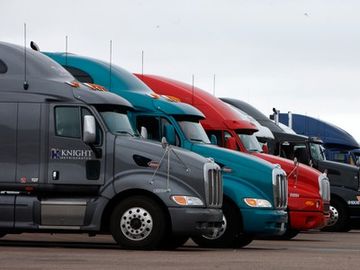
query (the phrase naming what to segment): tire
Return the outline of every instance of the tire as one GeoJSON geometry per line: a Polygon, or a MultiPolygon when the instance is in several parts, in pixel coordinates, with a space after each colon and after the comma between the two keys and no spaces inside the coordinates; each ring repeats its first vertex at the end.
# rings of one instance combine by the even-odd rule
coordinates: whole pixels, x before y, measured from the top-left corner
{"type": "Polygon", "coordinates": [[[349,217],[348,210],[345,204],[339,200],[335,199],[330,201],[330,217],[329,224],[325,227],[321,229],[322,231],[335,232],[346,232],[350,230],[351,228],[349,222],[349,217]]]}
{"type": "Polygon", "coordinates": [[[0,233],[0,238],[4,237],[5,235],[6,237],[6,233],[0,233]]]}
{"type": "Polygon", "coordinates": [[[168,237],[165,239],[163,245],[162,243],[162,248],[166,250],[173,250],[183,246],[189,239],[189,236],[177,236],[171,235],[173,236],[168,237]]]}
{"type": "Polygon", "coordinates": [[[223,219],[223,226],[216,235],[206,235],[196,236],[192,237],[193,241],[201,247],[212,248],[240,248],[245,246],[249,244],[253,239],[253,237],[245,234],[242,231],[242,222],[240,214],[236,206],[230,203],[225,201],[222,208],[224,216],[223,219]]]}
{"type": "Polygon", "coordinates": [[[163,242],[166,234],[167,228],[166,216],[159,204],[154,200],[144,196],[136,196],[127,198],[120,202],[113,210],[110,221],[110,230],[113,237],[120,246],[127,249],[136,249],[151,250],[159,248],[163,242]]]}

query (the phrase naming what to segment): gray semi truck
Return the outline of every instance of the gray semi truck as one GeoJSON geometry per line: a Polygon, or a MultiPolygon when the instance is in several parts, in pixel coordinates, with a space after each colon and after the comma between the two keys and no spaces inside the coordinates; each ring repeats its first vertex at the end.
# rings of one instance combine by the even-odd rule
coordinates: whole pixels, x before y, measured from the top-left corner
{"type": "Polygon", "coordinates": [[[158,143],[142,139],[132,127],[126,114],[133,106],[123,98],[93,86],[80,84],[62,67],[41,53],[11,44],[0,42],[0,235],[27,232],[58,232],[100,234],[111,234],[121,247],[133,249],[150,249],[180,246],[189,236],[212,233],[222,226],[222,179],[220,167],[211,160],[177,147],[170,147],[166,142],[158,143]]]}

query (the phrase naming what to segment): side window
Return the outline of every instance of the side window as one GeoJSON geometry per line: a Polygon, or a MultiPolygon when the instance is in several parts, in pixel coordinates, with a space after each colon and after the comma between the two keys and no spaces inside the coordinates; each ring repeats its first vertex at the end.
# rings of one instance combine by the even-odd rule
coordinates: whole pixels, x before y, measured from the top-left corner
{"type": "Polygon", "coordinates": [[[148,135],[148,139],[159,141],[161,140],[161,137],[159,125],[159,118],[151,116],[139,116],[137,117],[136,126],[137,130],[141,131],[141,127],[145,127],[147,129],[148,135]]]}
{"type": "Polygon", "coordinates": [[[55,132],[57,136],[67,137],[74,138],[81,138],[81,126],[80,111],[79,107],[56,107],[55,110],[55,132]]]}
{"type": "Polygon", "coordinates": [[[6,73],[8,69],[6,64],[0,59],[0,74],[6,73]]]}
{"type": "MultiPolygon", "coordinates": [[[[96,120],[96,140],[94,144],[96,146],[100,146],[102,144],[102,140],[103,134],[100,126],[98,122],[96,120]]],[[[82,121],[82,125],[80,126],[83,126],[83,120],[85,115],[94,115],[86,108],[82,108],[81,111],[82,116],[81,117],[82,121]]]]}
{"type": "Polygon", "coordinates": [[[210,140],[211,140],[211,136],[213,135],[216,136],[217,140],[217,145],[219,146],[223,146],[224,144],[223,145],[222,135],[222,131],[209,130],[211,131],[206,131],[207,134],[210,140]]]}

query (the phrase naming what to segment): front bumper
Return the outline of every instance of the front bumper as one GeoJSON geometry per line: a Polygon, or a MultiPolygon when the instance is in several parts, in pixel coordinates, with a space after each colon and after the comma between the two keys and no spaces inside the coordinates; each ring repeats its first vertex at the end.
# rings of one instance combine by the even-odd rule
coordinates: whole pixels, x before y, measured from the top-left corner
{"type": "Polygon", "coordinates": [[[285,210],[263,209],[259,209],[251,208],[247,209],[243,208],[245,209],[241,209],[242,216],[244,229],[244,233],[249,234],[256,236],[269,236],[282,235],[286,231],[288,219],[288,215],[285,210]]]}
{"type": "Polygon", "coordinates": [[[290,210],[289,213],[289,224],[291,228],[297,230],[301,231],[306,230],[320,228],[324,227],[327,223],[330,216],[329,213],[326,214],[320,211],[296,211],[290,210]]]}
{"type": "Polygon", "coordinates": [[[221,209],[196,208],[178,207],[169,208],[170,218],[171,216],[172,232],[175,235],[186,235],[193,236],[205,234],[209,234],[213,233],[214,229],[222,227],[221,226],[223,218],[223,214],[221,209]]]}

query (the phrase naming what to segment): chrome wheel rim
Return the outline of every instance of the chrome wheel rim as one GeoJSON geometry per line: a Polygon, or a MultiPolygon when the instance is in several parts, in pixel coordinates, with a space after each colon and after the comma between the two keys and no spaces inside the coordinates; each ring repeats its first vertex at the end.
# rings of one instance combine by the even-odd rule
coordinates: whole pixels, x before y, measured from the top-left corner
{"type": "Polygon", "coordinates": [[[209,234],[204,234],[203,237],[209,240],[214,240],[219,238],[225,233],[227,225],[227,222],[225,217],[223,214],[223,218],[221,227],[219,228],[214,229],[213,233],[209,234]]]}
{"type": "Polygon", "coordinates": [[[125,211],[121,218],[120,223],[120,227],[122,232],[124,236],[130,240],[135,241],[141,241],[149,236],[153,228],[153,220],[149,212],[144,209],[140,207],[134,207],[125,211]]]}
{"type": "Polygon", "coordinates": [[[329,209],[330,215],[329,221],[327,226],[331,226],[335,225],[338,221],[339,219],[339,214],[338,210],[334,207],[330,205],[329,209]]]}

